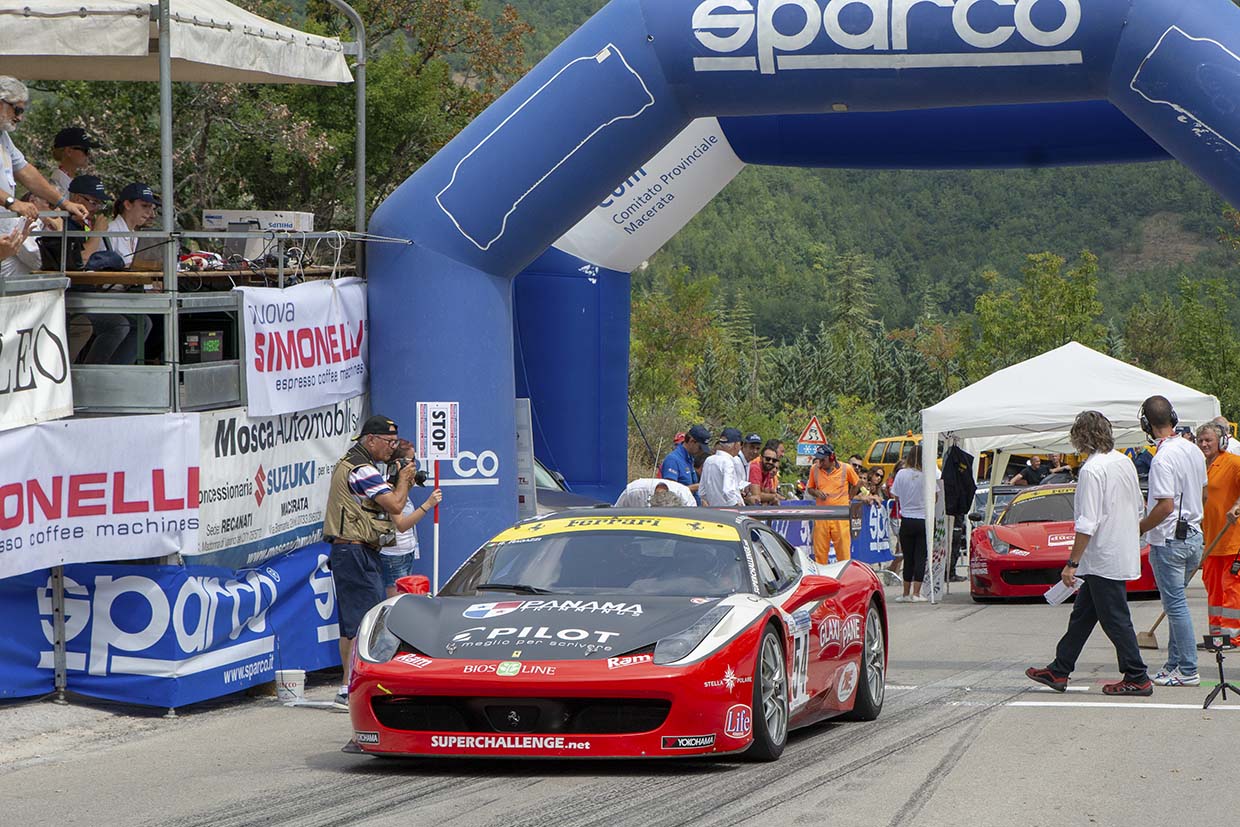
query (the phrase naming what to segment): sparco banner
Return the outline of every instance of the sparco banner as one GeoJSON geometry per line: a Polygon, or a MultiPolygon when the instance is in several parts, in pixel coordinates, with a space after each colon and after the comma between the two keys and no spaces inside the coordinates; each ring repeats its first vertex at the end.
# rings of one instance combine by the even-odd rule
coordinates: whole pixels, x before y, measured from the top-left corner
{"type": "MultiPolygon", "coordinates": [[[[67,686],[70,691],[98,698],[167,707],[175,707],[229,694],[272,679],[275,668],[315,669],[339,664],[338,633],[333,582],[327,566],[327,546],[320,545],[287,554],[258,568],[237,571],[201,566],[76,565],[65,568],[65,623],[67,686]]],[[[5,642],[0,645],[0,699],[50,691],[53,669],[51,585],[46,571],[8,580],[0,590],[0,619],[5,620],[5,642]]]]}
{"type": "Polygon", "coordinates": [[[0,433],[0,578],[67,563],[159,557],[175,553],[194,554],[198,544],[198,414],[166,414],[51,422],[0,433]]]}
{"type": "Polygon", "coordinates": [[[73,415],[73,406],[68,357],[63,289],[0,298],[0,431],[73,415]]]}
{"type": "Polygon", "coordinates": [[[247,416],[245,407],[200,413],[201,525],[198,553],[212,564],[236,568],[257,564],[279,553],[320,540],[330,476],[336,462],[347,451],[367,412],[367,399],[364,395],[312,410],[266,417],[247,416]]]}
{"type": "Polygon", "coordinates": [[[289,288],[239,288],[244,294],[248,405],[251,416],[263,416],[307,410],[359,395],[366,390],[368,327],[364,281],[355,277],[332,280],[308,282],[289,288]]]}

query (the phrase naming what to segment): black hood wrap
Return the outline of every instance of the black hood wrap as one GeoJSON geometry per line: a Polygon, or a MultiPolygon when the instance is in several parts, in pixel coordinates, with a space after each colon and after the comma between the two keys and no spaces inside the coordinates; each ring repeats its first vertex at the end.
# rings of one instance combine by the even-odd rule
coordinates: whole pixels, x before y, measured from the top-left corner
{"type": "Polygon", "coordinates": [[[718,604],[720,598],[656,597],[603,595],[577,596],[555,595],[519,596],[498,592],[468,597],[430,597],[422,595],[403,595],[392,607],[386,619],[389,630],[415,650],[430,657],[481,660],[602,660],[653,646],[660,639],[686,629],[718,604]]]}

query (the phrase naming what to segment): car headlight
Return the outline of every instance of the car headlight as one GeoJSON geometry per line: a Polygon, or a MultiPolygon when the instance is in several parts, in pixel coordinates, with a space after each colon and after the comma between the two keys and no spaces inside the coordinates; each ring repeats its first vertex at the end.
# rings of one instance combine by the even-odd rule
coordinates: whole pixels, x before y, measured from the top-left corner
{"type": "Polygon", "coordinates": [[[401,641],[386,627],[386,618],[391,608],[390,604],[382,604],[375,609],[375,615],[364,620],[357,641],[359,658],[368,662],[377,664],[389,662],[398,650],[401,641]]]}
{"type": "Polygon", "coordinates": [[[722,620],[731,610],[731,606],[716,606],[706,613],[691,626],[675,634],[663,638],[657,642],[654,652],[654,663],[662,665],[675,662],[689,655],[722,620]]]}
{"type": "Polygon", "coordinates": [[[1009,553],[1012,545],[998,538],[997,534],[993,530],[989,532],[990,545],[995,553],[1003,555],[1009,553]]]}

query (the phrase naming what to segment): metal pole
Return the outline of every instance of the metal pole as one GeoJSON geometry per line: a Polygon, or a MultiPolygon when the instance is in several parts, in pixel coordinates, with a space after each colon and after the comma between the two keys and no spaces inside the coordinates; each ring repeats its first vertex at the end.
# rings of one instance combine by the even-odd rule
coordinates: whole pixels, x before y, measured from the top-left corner
{"type": "MultiPolygon", "coordinates": [[[[355,228],[358,233],[365,232],[367,224],[366,201],[366,48],[364,24],[359,14],[343,0],[326,0],[333,6],[343,13],[353,26],[356,38],[355,89],[355,173],[356,177],[355,198],[355,228]]],[[[363,274],[364,244],[358,244],[357,274],[363,274]]]]}
{"type": "Polygon", "coordinates": [[[64,607],[65,603],[63,566],[56,566],[51,569],[52,589],[54,665],[54,685],[57,703],[66,703],[65,696],[67,684],[67,672],[64,607]]]}
{"type": "Polygon", "coordinates": [[[170,398],[173,410],[180,410],[178,371],[179,358],[178,345],[179,316],[177,273],[178,250],[173,238],[175,226],[175,205],[173,175],[173,140],[172,79],[170,31],[170,0],[158,0],[160,141],[161,165],[162,229],[167,235],[163,248],[164,290],[171,295],[171,309],[165,319],[164,358],[170,369],[170,398]]]}

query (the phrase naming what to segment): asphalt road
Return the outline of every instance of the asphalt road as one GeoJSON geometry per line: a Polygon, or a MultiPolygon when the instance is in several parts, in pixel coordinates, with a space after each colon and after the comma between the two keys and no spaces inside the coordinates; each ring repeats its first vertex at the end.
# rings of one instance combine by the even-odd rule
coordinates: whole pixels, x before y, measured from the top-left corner
{"type": "MultiPolygon", "coordinates": [[[[1022,675],[1027,665],[1047,663],[1070,609],[1039,604],[977,605],[958,593],[939,606],[891,604],[892,640],[887,703],[879,720],[869,723],[825,724],[794,733],[781,760],[771,765],[729,761],[568,762],[378,759],[339,751],[351,733],[347,715],[321,709],[285,708],[273,699],[237,697],[184,710],[175,720],[126,707],[30,702],[0,705],[0,825],[137,825],[235,827],[269,823],[287,825],[499,825],[517,827],[560,825],[1089,825],[1157,823],[1235,824],[1240,805],[1234,765],[1240,738],[1240,697],[1200,709],[1212,682],[1196,688],[1158,688],[1152,698],[1114,700],[1101,695],[1100,684],[1115,678],[1114,652],[1098,629],[1065,696],[1035,686],[1022,675]]],[[[1148,628],[1160,609],[1156,600],[1131,603],[1137,628],[1148,628]]],[[[308,689],[309,698],[327,700],[335,690],[329,674],[308,689]]],[[[1204,593],[1198,585],[1189,589],[1195,618],[1204,622],[1204,593]]],[[[1240,651],[1228,660],[1229,677],[1240,685],[1240,651]]],[[[1202,659],[1202,677],[1217,675],[1213,658],[1202,659]]],[[[1147,652],[1152,673],[1165,652],[1147,652]]]]}

